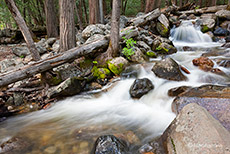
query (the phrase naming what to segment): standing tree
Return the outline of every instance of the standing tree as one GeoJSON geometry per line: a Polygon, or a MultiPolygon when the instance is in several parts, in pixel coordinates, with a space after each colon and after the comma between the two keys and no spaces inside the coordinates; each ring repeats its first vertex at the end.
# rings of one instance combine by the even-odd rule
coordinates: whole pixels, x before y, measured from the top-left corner
{"type": "Polygon", "coordinates": [[[66,51],[76,46],[75,26],[74,17],[74,11],[75,1],[73,0],[59,0],[60,16],[60,50],[61,52],[66,51]]]}
{"type": "Polygon", "coordinates": [[[151,12],[154,8],[155,10],[155,0],[146,0],[145,14],[146,13],[151,12]]]}
{"type": "Polygon", "coordinates": [[[99,5],[98,0],[89,0],[89,24],[94,24],[99,23],[99,5]]]}
{"type": "Polygon", "coordinates": [[[55,8],[54,0],[45,0],[45,8],[46,20],[46,24],[47,34],[48,38],[53,37],[58,37],[58,31],[57,18],[55,8]]]}
{"type": "Polygon", "coordinates": [[[24,38],[27,44],[29,50],[31,53],[31,57],[32,55],[33,60],[37,61],[41,59],[39,53],[36,48],[30,32],[24,20],[15,4],[14,0],[5,0],[5,2],[12,15],[18,26],[23,35],[24,38]]]}

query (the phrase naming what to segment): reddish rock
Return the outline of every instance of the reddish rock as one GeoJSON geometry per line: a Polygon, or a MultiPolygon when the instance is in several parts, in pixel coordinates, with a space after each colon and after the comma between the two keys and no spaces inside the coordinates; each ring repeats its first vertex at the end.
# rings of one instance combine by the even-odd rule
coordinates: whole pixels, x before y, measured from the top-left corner
{"type": "Polygon", "coordinates": [[[192,61],[194,65],[199,67],[201,69],[205,71],[209,71],[213,68],[214,64],[213,61],[206,57],[200,57],[198,58],[192,60],[194,61],[192,61]]]}

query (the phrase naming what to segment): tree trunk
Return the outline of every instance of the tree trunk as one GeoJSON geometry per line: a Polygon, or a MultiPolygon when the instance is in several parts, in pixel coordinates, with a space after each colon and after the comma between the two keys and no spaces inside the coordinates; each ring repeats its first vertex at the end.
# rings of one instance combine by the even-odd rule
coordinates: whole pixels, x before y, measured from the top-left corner
{"type": "Polygon", "coordinates": [[[87,10],[85,2],[85,0],[79,0],[82,1],[83,6],[85,15],[85,23],[88,24],[88,17],[87,10]]]}
{"type": "Polygon", "coordinates": [[[158,2],[157,6],[160,10],[161,6],[162,0],[158,0],[157,4],[158,2]]]}
{"type": "Polygon", "coordinates": [[[78,21],[80,30],[83,30],[82,20],[81,20],[78,9],[76,5],[74,5],[75,7],[75,9],[78,21]]]}
{"type": "Polygon", "coordinates": [[[73,0],[61,0],[59,1],[60,15],[60,50],[61,52],[66,51],[76,46],[75,26],[74,17],[74,9],[75,1],[73,0]]]}
{"type": "Polygon", "coordinates": [[[146,13],[150,12],[155,8],[154,4],[155,6],[155,0],[146,0],[145,14],[146,13]]]}
{"type": "Polygon", "coordinates": [[[40,60],[40,56],[39,53],[36,48],[34,42],[27,26],[19,11],[16,6],[13,0],[5,0],[5,2],[11,13],[18,26],[22,33],[29,49],[31,53],[32,58],[36,61],[40,60]]]}
{"type": "Polygon", "coordinates": [[[141,0],[141,12],[144,12],[145,10],[145,0],[141,0]]]}
{"type": "Polygon", "coordinates": [[[103,5],[103,0],[99,0],[99,8],[100,20],[99,20],[101,24],[104,24],[104,18],[103,5]]]}
{"type": "Polygon", "coordinates": [[[201,9],[203,6],[203,0],[199,0],[199,5],[201,9]]]}
{"type": "Polygon", "coordinates": [[[45,8],[46,20],[46,24],[47,34],[48,38],[54,37],[58,37],[58,30],[57,19],[55,7],[54,0],[45,0],[45,8]]]}

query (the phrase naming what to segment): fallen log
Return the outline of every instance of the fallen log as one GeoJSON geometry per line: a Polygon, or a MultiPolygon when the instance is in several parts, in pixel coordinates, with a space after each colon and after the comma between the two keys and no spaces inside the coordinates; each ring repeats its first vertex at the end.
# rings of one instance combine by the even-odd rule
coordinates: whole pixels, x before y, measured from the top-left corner
{"type": "Polygon", "coordinates": [[[74,48],[49,58],[43,60],[37,61],[24,67],[12,72],[7,73],[0,75],[0,87],[3,87],[20,80],[33,76],[33,75],[47,71],[53,68],[54,67],[58,66],[67,62],[69,62],[79,57],[88,55],[89,54],[94,52],[98,49],[100,48],[107,47],[109,42],[109,38],[108,37],[104,37],[104,38],[86,45],[81,46],[74,48]]]}
{"type": "Polygon", "coordinates": [[[211,13],[215,13],[220,10],[225,9],[227,9],[227,5],[221,5],[217,6],[207,7],[204,8],[191,10],[185,11],[179,11],[179,14],[196,14],[211,13]]]}
{"type": "Polygon", "coordinates": [[[146,24],[148,22],[155,19],[160,16],[161,13],[158,7],[157,9],[153,10],[153,11],[148,13],[132,19],[129,21],[129,25],[136,26],[142,26],[146,24]]]}

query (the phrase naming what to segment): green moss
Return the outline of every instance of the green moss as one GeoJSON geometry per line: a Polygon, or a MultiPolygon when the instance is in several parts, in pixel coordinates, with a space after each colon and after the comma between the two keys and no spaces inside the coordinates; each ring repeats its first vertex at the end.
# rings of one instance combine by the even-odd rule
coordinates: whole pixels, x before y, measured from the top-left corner
{"type": "Polygon", "coordinates": [[[161,54],[168,54],[170,49],[174,47],[170,45],[169,47],[168,45],[166,49],[162,43],[156,48],[156,51],[161,54]]]}
{"type": "Polygon", "coordinates": [[[80,68],[87,68],[92,66],[93,62],[91,59],[85,59],[84,61],[80,63],[80,68]]]}
{"type": "Polygon", "coordinates": [[[104,79],[112,74],[111,73],[109,70],[110,69],[104,68],[97,68],[95,65],[92,70],[93,76],[97,78],[98,79],[104,79]]]}
{"type": "Polygon", "coordinates": [[[148,57],[155,58],[158,56],[154,53],[155,52],[149,51],[146,53],[148,57]]]}
{"type": "Polygon", "coordinates": [[[175,154],[177,153],[176,150],[175,144],[172,138],[171,139],[170,137],[173,148],[175,154]]]}
{"type": "Polygon", "coordinates": [[[108,66],[112,73],[114,73],[116,75],[121,75],[119,74],[123,71],[124,67],[123,69],[124,64],[120,63],[120,64],[117,65],[119,66],[116,66],[113,64],[109,62],[108,65],[108,66]]]}
{"type": "Polygon", "coordinates": [[[204,33],[209,31],[210,30],[207,25],[203,25],[201,31],[204,33]]]}
{"type": "Polygon", "coordinates": [[[158,22],[157,25],[157,30],[160,34],[161,35],[164,37],[167,37],[168,35],[169,29],[165,27],[162,23],[158,22]]]}
{"type": "Polygon", "coordinates": [[[48,84],[54,86],[59,84],[63,81],[60,76],[61,75],[58,75],[53,77],[49,79],[48,80],[48,84]]]}

